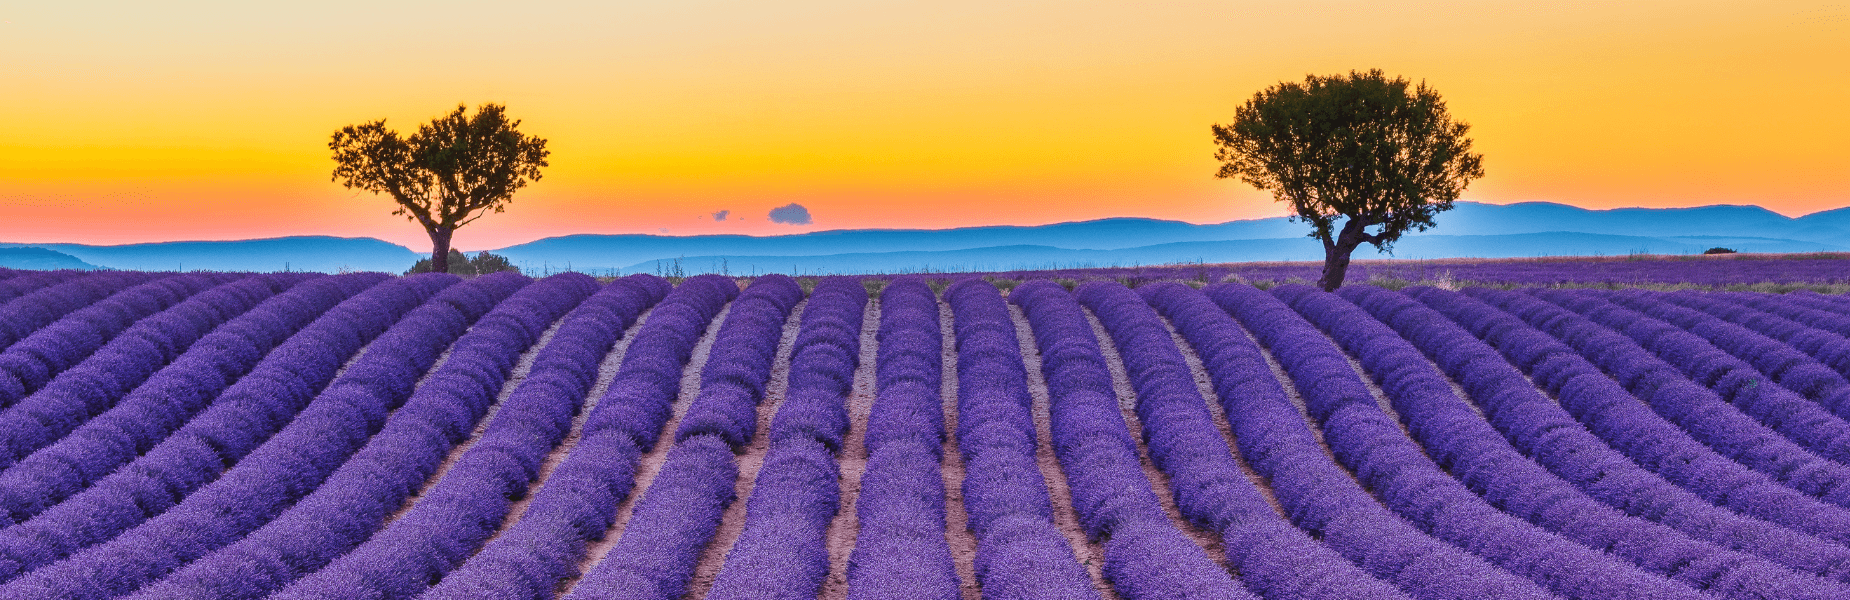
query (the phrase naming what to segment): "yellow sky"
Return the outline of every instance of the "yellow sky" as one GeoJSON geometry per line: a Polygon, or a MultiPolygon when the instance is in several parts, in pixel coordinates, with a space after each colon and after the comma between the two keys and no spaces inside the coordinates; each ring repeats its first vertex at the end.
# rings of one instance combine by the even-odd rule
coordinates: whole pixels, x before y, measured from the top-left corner
{"type": "Polygon", "coordinates": [[[1368,68],[1428,81],[1468,123],[1489,173],[1465,197],[1488,202],[1543,200],[1595,207],[1756,203],[1791,216],[1850,205],[1850,6],[1841,2],[1419,3],[1323,2],[631,2],[603,3],[375,2],[271,3],[13,3],[0,11],[0,241],[122,242],[312,234],[374,236],[416,247],[428,245],[421,229],[390,214],[390,201],[348,191],[329,181],[328,135],[341,126],[379,118],[406,130],[461,103],[502,102],[553,150],[552,166],[507,209],[458,232],[458,247],[487,248],[569,233],[781,233],[839,228],[1030,224],[1115,216],[1140,216],[1208,222],[1282,214],[1281,206],[1237,181],[1215,179],[1209,127],[1258,90],[1282,80],[1368,68]],[[793,202],[809,207],[813,225],[771,224],[766,211],[793,202]]]}

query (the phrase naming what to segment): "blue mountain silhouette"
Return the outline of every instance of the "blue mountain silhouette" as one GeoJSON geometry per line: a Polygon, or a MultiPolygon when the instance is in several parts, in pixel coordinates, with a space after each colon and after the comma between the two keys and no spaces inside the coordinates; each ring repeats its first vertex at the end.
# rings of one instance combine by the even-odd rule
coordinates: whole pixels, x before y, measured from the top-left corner
{"type": "MultiPolygon", "coordinates": [[[[1116,218],[1035,226],[988,226],[939,230],[895,229],[838,230],[779,236],[567,235],[491,250],[529,271],[649,272],[672,269],[677,259],[683,272],[821,272],[848,273],[1035,269],[1068,266],[1124,266],[1190,262],[1321,260],[1321,249],[1304,224],[1277,217],[1201,225],[1146,218],[1116,218]]],[[[1718,245],[1745,252],[1850,251],[1850,207],[1791,218],[1752,205],[1720,205],[1689,208],[1592,210],[1541,201],[1501,205],[1459,202],[1454,210],[1439,215],[1436,228],[1404,237],[1391,255],[1400,258],[1515,257],[1560,255],[1691,254],[1718,245]]],[[[275,271],[284,269],[332,272],[340,269],[402,272],[423,255],[419,251],[371,238],[303,236],[222,242],[175,242],[105,246],[74,244],[0,244],[0,248],[34,246],[69,255],[82,262],[104,268],[162,270],[184,269],[275,271]]],[[[1365,245],[1355,258],[1384,258],[1365,245]]]]}

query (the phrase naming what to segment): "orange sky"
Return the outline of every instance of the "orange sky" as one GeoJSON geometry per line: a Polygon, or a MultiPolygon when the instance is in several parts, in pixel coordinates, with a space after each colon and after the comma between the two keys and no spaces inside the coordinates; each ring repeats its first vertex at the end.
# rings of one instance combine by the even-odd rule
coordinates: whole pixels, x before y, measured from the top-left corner
{"type": "Polygon", "coordinates": [[[1850,7],[1840,2],[1406,3],[1352,2],[998,2],[994,0],[608,3],[401,2],[370,0],[274,7],[264,2],[13,2],[0,11],[0,241],[115,243],[311,234],[373,236],[419,248],[429,244],[421,228],[390,214],[389,199],[350,192],[329,181],[328,135],[341,126],[379,118],[406,130],[461,103],[502,102],[553,150],[552,166],[508,208],[458,232],[457,246],[477,250],[570,233],[770,234],[841,228],[1032,224],[1115,216],[1139,216],[1209,222],[1283,214],[1280,204],[1236,181],[1215,179],[1209,124],[1228,121],[1238,103],[1277,81],[1370,67],[1429,82],[1472,127],[1488,173],[1464,198],[1488,202],[1546,200],[1589,207],[1757,204],[1793,216],[1850,204],[1850,7]],[[809,207],[813,225],[771,224],[768,209],[793,202],[809,207]]]}

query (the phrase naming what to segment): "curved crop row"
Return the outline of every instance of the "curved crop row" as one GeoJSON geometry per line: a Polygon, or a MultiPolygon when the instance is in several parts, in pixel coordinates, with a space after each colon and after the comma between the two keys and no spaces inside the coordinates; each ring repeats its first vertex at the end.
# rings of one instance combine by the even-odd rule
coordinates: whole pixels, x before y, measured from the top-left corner
{"type": "MultiPolygon", "coordinates": [[[[1769,341],[1782,349],[1767,347],[1750,361],[1761,371],[1778,376],[1786,387],[1828,407],[1850,402],[1850,382],[1844,373],[1850,372],[1850,339],[1747,305],[1685,291],[1655,294],[1646,297],[1707,313],[1753,334],[1748,344],[1756,348],[1769,341]],[[1795,368],[1801,373],[1786,373],[1795,368]]],[[[1712,339],[1716,343],[1735,343],[1730,340],[1712,339]]]]}
{"type": "Polygon", "coordinates": [[[1696,598],[1695,590],[1529,522],[1499,510],[1439,468],[1376,401],[1337,345],[1359,359],[1361,365],[1394,398],[1414,394],[1451,394],[1443,382],[1417,379],[1416,374],[1433,375],[1425,359],[1365,312],[1338,297],[1299,284],[1273,288],[1272,293],[1298,312],[1302,319],[1281,319],[1269,324],[1285,342],[1272,349],[1297,381],[1316,381],[1303,394],[1308,410],[1317,417],[1334,454],[1387,506],[1431,534],[1565,596],[1579,598],[1696,598]],[[1424,389],[1408,392],[1407,387],[1422,384],[1424,389]],[[1317,329],[1334,338],[1335,343],[1318,334],[1317,329]]]}
{"type": "MultiPolygon", "coordinates": [[[[684,595],[703,549],[715,535],[725,508],[732,502],[739,471],[730,439],[742,444],[754,433],[756,405],[762,398],[783,328],[793,306],[803,298],[801,288],[790,278],[779,275],[757,278],[733,303],[718,330],[701,375],[702,387],[680,422],[673,445],[649,487],[642,492],[617,543],[582,579],[573,592],[578,597],[673,600],[684,595]],[[690,426],[689,417],[702,416],[690,426]]],[[[496,583],[493,571],[479,567],[456,583],[449,578],[429,596],[440,598],[465,598],[487,593],[508,597],[501,590],[518,584],[510,581],[496,583]]]]}
{"type": "MultiPolygon", "coordinates": [[[[1412,596],[1425,599],[1510,598],[1551,598],[1547,591],[1472,554],[1427,535],[1381,505],[1324,451],[1298,408],[1292,404],[1258,348],[1240,330],[1242,324],[1262,343],[1272,346],[1290,343],[1288,331],[1270,324],[1299,317],[1271,295],[1246,285],[1210,285],[1203,293],[1225,312],[1192,309],[1175,323],[1202,354],[1244,455],[1255,470],[1265,476],[1293,522],[1378,578],[1392,582],[1412,596]]],[[[1301,391],[1319,384],[1302,364],[1290,374],[1301,391]]]]}
{"type": "Polygon", "coordinates": [[[155,274],[135,272],[105,272],[71,280],[35,291],[0,305],[0,348],[6,348],[69,313],[91,305],[127,288],[150,281],[174,276],[169,274],[155,274]]]}
{"type": "Polygon", "coordinates": [[[1830,301],[1819,299],[1810,294],[1798,293],[1779,295],[1739,292],[1713,293],[1714,297],[1748,306],[1787,318],[1796,322],[1842,336],[1850,337],[1850,315],[1845,314],[1842,306],[1830,301]]]}
{"type": "MultiPolygon", "coordinates": [[[[644,311],[662,300],[671,289],[665,279],[646,275],[635,275],[615,282],[573,311],[534,363],[526,379],[505,402],[478,441],[458,459],[457,464],[412,509],[343,560],[365,563],[415,564],[407,555],[452,555],[461,557],[480,548],[509,516],[512,501],[527,495],[548,453],[564,441],[596,378],[600,366],[622,335],[644,311]]],[[[444,597],[442,590],[468,584],[468,568],[448,574],[430,595],[444,597]]],[[[464,597],[519,597],[510,589],[478,588],[465,591],[464,597]]]]}
{"type": "Polygon", "coordinates": [[[783,440],[809,438],[821,443],[832,453],[840,451],[849,426],[845,400],[851,389],[860,354],[860,338],[868,296],[864,287],[856,278],[831,276],[818,283],[802,316],[799,333],[792,352],[788,389],[770,425],[770,442],[774,445],[783,440]]]}
{"type": "Polygon", "coordinates": [[[222,494],[199,507],[233,513],[238,529],[224,528],[225,541],[175,575],[178,579],[155,587],[136,597],[199,597],[191,592],[201,589],[231,597],[260,595],[319,567],[370,534],[432,475],[452,447],[468,436],[488,411],[522,356],[537,350],[533,347],[547,329],[597,288],[589,277],[570,273],[533,282],[499,303],[452,344],[442,359],[396,408],[368,400],[355,406],[332,403],[310,408],[249,459],[215,485],[222,494]],[[210,574],[231,568],[243,571],[239,580],[215,579],[210,574]],[[292,451],[303,464],[290,468],[279,457],[292,451]],[[232,492],[256,498],[241,503],[232,499],[232,492]]]}
{"type": "Polygon", "coordinates": [[[944,482],[940,472],[945,431],[942,391],[943,339],[936,296],[921,279],[905,277],[888,283],[881,292],[876,371],[877,396],[869,414],[865,438],[868,457],[855,504],[859,532],[846,571],[850,600],[896,599],[953,600],[961,598],[955,564],[945,535],[947,516],[944,482]]]}
{"type": "MultiPolygon", "coordinates": [[[[0,598],[27,596],[105,598],[128,594],[226,546],[266,524],[314,489],[392,416],[395,422],[422,414],[413,404],[434,404],[446,407],[454,419],[466,416],[471,403],[480,403],[478,389],[492,386],[508,370],[523,344],[538,335],[527,321],[537,317],[513,314],[533,312],[537,307],[504,301],[450,349],[446,362],[423,380],[400,410],[366,401],[380,399],[364,392],[342,395],[341,401],[312,404],[237,463],[169,509],[128,530],[112,540],[80,551],[65,561],[35,571],[0,589],[0,598]],[[164,550],[149,556],[156,547],[164,550]]],[[[512,298],[543,294],[530,285],[512,298]]],[[[457,427],[447,422],[448,428],[432,427],[429,431],[441,436],[457,427]]]]}
{"type": "Polygon", "coordinates": [[[1850,381],[1796,349],[1741,326],[1697,310],[1662,301],[1654,296],[1619,294],[1606,297],[1641,314],[1688,331],[1651,334],[1661,326],[1642,319],[1625,331],[1661,357],[1670,359],[1690,379],[1709,388],[1734,407],[1811,452],[1839,463],[1850,462],[1850,424],[1821,407],[1816,398],[1830,392],[1850,395],[1850,381]],[[1763,385],[1769,378],[1779,385],[1763,385]]]}
{"type": "Polygon", "coordinates": [[[1049,490],[1036,461],[1037,434],[1020,342],[1007,305],[993,284],[973,278],[948,287],[944,297],[952,309],[958,368],[957,445],[965,466],[962,491],[968,527],[978,540],[975,573],[986,597],[1007,600],[1064,600],[1100,597],[1089,576],[1054,523],[1049,490]]]}
{"type": "Polygon", "coordinates": [[[755,279],[734,303],[718,333],[701,374],[701,390],[680,420],[675,435],[677,442],[701,435],[716,435],[734,450],[744,447],[755,434],[758,407],[763,399],[784,326],[794,307],[803,299],[803,292],[795,280],[782,275],[766,275],[755,279]]]}
{"type": "Polygon", "coordinates": [[[1314,598],[1407,598],[1399,589],[1367,574],[1335,552],[1284,520],[1243,473],[1215,424],[1175,339],[1151,305],[1170,311],[1186,310],[1190,303],[1177,298],[1187,286],[1171,283],[1153,284],[1135,292],[1115,283],[1098,282],[1081,285],[1076,294],[1111,334],[1138,397],[1136,409],[1153,462],[1168,476],[1178,509],[1192,524],[1221,533],[1228,559],[1246,585],[1265,597],[1314,598]]]}
{"type": "MultiPolygon", "coordinates": [[[[1702,384],[1712,381],[1721,388],[1765,387],[1775,400],[1805,402],[1776,385],[1759,386],[1766,376],[1686,331],[1589,294],[1533,294],[1555,304],[1532,312],[1539,318],[1550,318],[1550,333],[1572,345],[1649,407],[1661,418],[1720,455],[1791,488],[1840,507],[1850,502],[1850,466],[1834,463],[1802,447],[1728,403],[1702,384]],[[1685,369],[1691,373],[1719,378],[1698,382],[1683,374],[1685,369]],[[1658,356],[1665,356],[1685,366],[1681,369],[1658,356]]],[[[1842,513],[1834,518],[1850,518],[1850,513],[1842,513]]]]}
{"type": "Polygon", "coordinates": [[[1074,510],[1091,538],[1105,542],[1105,576],[1124,598],[1250,598],[1254,597],[1170,521],[1143,470],[1096,337],[1080,305],[1062,286],[1039,280],[1018,287],[1010,293],[1010,301],[1024,308],[1036,338],[1051,397],[1051,422],[1055,452],[1069,481],[1074,510]]]}
{"type": "Polygon", "coordinates": [[[1479,494],[1506,511],[1700,589],[1728,597],[1801,597],[1817,593],[1841,594],[1848,590],[1797,573],[1746,551],[1759,550],[1777,556],[1795,544],[1817,548],[1819,561],[1792,565],[1802,568],[1834,563],[1850,567],[1843,548],[1715,507],[1634,465],[1577,426],[1567,414],[1549,405],[1520,373],[1493,350],[1439,312],[1405,296],[1366,286],[1353,286],[1337,293],[1373,314],[1452,377],[1486,413],[1483,418],[1450,393],[1446,382],[1428,369],[1392,369],[1385,387],[1395,398],[1395,407],[1430,455],[1479,494]],[[1521,454],[1511,440],[1553,440],[1534,450],[1537,461],[1521,454]],[[1579,457],[1559,474],[1546,470],[1537,460],[1579,457]],[[1630,482],[1625,485],[1600,485],[1602,480],[1630,482]],[[1566,477],[1580,476],[1584,490],[1566,477]],[[1491,426],[1505,426],[1508,439],[1491,426]]]}
{"type": "MultiPolygon", "coordinates": [[[[1697,539],[1761,557],[1796,570],[1843,581],[1850,580],[1850,548],[1714,504],[1662,475],[1644,468],[1588,430],[1563,407],[1547,397],[1519,369],[1531,372],[1543,361],[1555,356],[1559,362],[1570,363],[1579,356],[1557,341],[1502,310],[1464,294],[1427,288],[1410,288],[1403,291],[1493,348],[1495,352],[1473,352],[1463,338],[1444,340],[1445,353],[1433,358],[1478,401],[1487,419],[1522,453],[1599,501],[1632,515],[1663,523],[1697,539]]],[[[1438,346],[1443,342],[1415,339],[1419,344],[1438,346]]],[[[1436,326],[1425,330],[1430,334],[1445,330],[1436,326]]]]}
{"type": "Polygon", "coordinates": [[[442,275],[383,283],[344,301],[269,354],[251,373],[226,389],[212,405],[143,454],[77,494],[13,528],[0,532],[0,581],[9,580],[22,573],[108,539],[164,511],[216,477],[258,445],[292,416],[331,379],[336,369],[365,341],[371,339],[409,310],[456,280],[442,275]]]}
{"type": "MultiPolygon", "coordinates": [[[[1577,489],[1524,458],[1459,398],[1433,365],[1404,338],[1358,307],[1329,294],[1300,292],[1292,304],[1331,335],[1379,381],[1415,438],[1454,474],[1471,486],[1469,491],[1455,483],[1432,486],[1418,493],[1445,496],[1484,494],[1489,504],[1437,518],[1459,522],[1496,523],[1507,518],[1497,508],[1561,536],[1544,539],[1517,531],[1509,539],[1546,555],[1539,563],[1557,569],[1569,560],[1573,571],[1593,571],[1582,575],[1553,574],[1562,592],[1577,597],[1606,598],[1643,594],[1649,597],[1689,596],[1690,588],[1662,589],[1658,576],[1673,578],[1694,588],[1734,598],[1760,598],[1773,591],[1783,597],[1821,597],[1850,590],[1788,572],[1759,559],[1690,540],[1664,526],[1629,517],[1580,493],[1577,489]],[[1651,573],[1650,581],[1640,581],[1639,573],[1651,573]],[[1562,547],[1566,539],[1579,543],[1562,547]]],[[[1417,335],[1425,328],[1447,326],[1455,336],[1467,336],[1440,315],[1395,295],[1403,310],[1399,325],[1417,335]]],[[[1370,454],[1371,470],[1394,468],[1370,454]]],[[[1435,470],[1427,476],[1446,477],[1435,470]]],[[[1454,497],[1432,502],[1460,501],[1454,497]]]]}
{"type": "MultiPolygon", "coordinates": [[[[1579,314],[1563,313],[1554,326],[1586,355],[1589,349],[1598,349],[1592,359],[1656,412],[1720,454],[1802,492],[1840,506],[1850,505],[1850,466],[1833,462],[1799,445],[1752,416],[1771,416],[1776,426],[1785,424],[1778,416],[1804,406],[1816,406],[1777,385],[1760,385],[1767,377],[1693,333],[1589,294],[1536,294],[1579,314]],[[1712,391],[1703,385],[1714,385],[1720,392],[1712,391]]],[[[1786,427],[1786,436],[1799,433],[1786,427]]]]}
{"type": "Polygon", "coordinates": [[[15,275],[0,281],[0,303],[6,303],[39,289],[73,279],[95,274],[96,273],[68,270],[56,271],[16,271],[15,275]]]}
{"type": "MultiPolygon", "coordinates": [[[[1531,340],[1517,350],[1522,354],[1510,357],[1512,363],[1524,368],[1536,384],[1550,391],[1564,408],[1593,433],[1641,465],[1718,505],[1841,543],[1850,537],[1850,517],[1843,509],[1797,491],[1716,452],[1658,414],[1570,346],[1556,339],[1531,340]]],[[[1501,308],[1522,321],[1571,329],[1585,335],[1596,335],[1603,330],[1561,307],[1521,293],[1472,288],[1466,292],[1501,308]]],[[[1598,349],[1620,349],[1623,345],[1609,344],[1598,349]]],[[[1643,352],[1620,335],[1618,340],[1643,352]]],[[[1604,329],[1607,340],[1619,335],[1604,329]]]]}
{"type": "MultiPolygon", "coordinates": [[[[1707,306],[1687,303],[1696,298],[1683,294],[1670,294],[1668,298],[1748,326],[1764,334],[1774,337],[1822,362],[1844,377],[1850,380],[1850,315],[1808,308],[1802,303],[1784,297],[1747,294],[1718,294],[1701,296],[1702,300],[1711,304],[1707,306]],[[1751,313],[1731,314],[1729,307],[1740,308],[1751,313]]],[[[1850,394],[1828,392],[1812,398],[1838,417],[1850,420],[1850,394]]]]}
{"type": "Polygon", "coordinates": [[[788,389],[770,424],[768,451],[748,499],[746,523],[714,581],[707,598],[717,600],[815,597],[829,570],[829,555],[825,545],[826,532],[840,506],[839,469],[834,452],[839,452],[849,425],[846,403],[859,362],[861,329],[868,299],[865,287],[854,277],[830,277],[817,283],[804,310],[790,364],[788,389]]]}
{"type": "MultiPolygon", "coordinates": [[[[698,276],[687,279],[656,303],[631,340],[609,389],[587,416],[578,441],[537,491],[532,492],[529,507],[511,527],[476,551],[475,547],[444,548],[430,554],[404,557],[404,563],[376,564],[355,551],[271,597],[279,599],[345,599],[364,589],[373,598],[448,597],[429,587],[453,576],[466,583],[473,578],[491,581],[494,597],[552,598],[559,583],[573,577],[589,541],[601,538],[615,517],[617,506],[630,491],[640,450],[629,432],[647,429],[646,422],[623,427],[616,418],[596,418],[620,403],[672,403],[683,368],[706,325],[739,290],[729,278],[698,276]],[[631,382],[620,389],[616,381],[631,382]]],[[[461,597],[480,597],[465,586],[461,597]]],[[[463,584],[441,586],[450,591],[463,584]]]]}
{"type": "MultiPolygon", "coordinates": [[[[1840,314],[1846,309],[1850,309],[1850,302],[1846,302],[1843,296],[1839,294],[1823,294],[1810,290],[1797,290],[1788,294],[1777,294],[1754,293],[1750,295],[1765,297],[1784,297],[1796,303],[1808,305],[1819,310],[1836,314],[1840,314]]],[[[1740,292],[1732,294],[1748,295],[1750,293],[1740,292]]]]}
{"type": "Polygon", "coordinates": [[[584,424],[585,431],[612,431],[626,435],[639,451],[653,448],[670,416],[685,366],[692,356],[693,349],[723,307],[737,297],[740,291],[732,279],[719,276],[697,276],[682,283],[683,287],[693,284],[687,296],[679,302],[665,302],[651,313],[646,337],[639,335],[636,342],[648,350],[639,353],[636,345],[631,346],[608,390],[584,424]],[[674,314],[657,328],[654,321],[670,316],[664,312],[674,314]]]}
{"type": "MultiPolygon", "coordinates": [[[[167,393],[197,390],[215,393],[213,379],[226,384],[224,368],[234,368],[261,348],[295,331],[290,325],[306,319],[279,314],[288,310],[325,309],[363,286],[378,282],[378,278],[321,279],[283,291],[281,282],[261,276],[209,291],[136,324],[87,358],[0,415],[0,508],[6,523],[17,523],[92,483],[133,453],[136,442],[154,443],[164,436],[146,429],[190,416],[166,413],[142,415],[165,401],[167,393]],[[114,411],[121,416],[113,420],[131,427],[128,431],[96,425],[88,428],[105,438],[133,435],[126,447],[104,455],[90,456],[88,439],[65,437],[100,415],[114,411]],[[78,470],[54,458],[73,451],[93,468],[78,470]]],[[[184,394],[182,398],[198,401],[200,394],[184,394]]]]}
{"type": "Polygon", "coordinates": [[[0,353],[0,409],[10,406],[21,398],[41,388],[52,378],[80,362],[136,322],[209,288],[248,277],[244,275],[199,274],[158,279],[126,289],[92,305],[72,312],[13,344],[0,353]]]}
{"type": "MultiPolygon", "coordinates": [[[[535,473],[546,451],[565,433],[558,423],[570,424],[570,409],[545,411],[542,403],[560,398],[568,408],[583,397],[583,388],[571,399],[547,393],[558,379],[584,380],[594,372],[602,353],[576,352],[571,341],[540,347],[524,382],[504,400],[486,429],[452,469],[430,489],[419,489],[488,409],[483,398],[494,398],[504,385],[491,380],[483,384],[484,393],[467,397],[475,414],[461,418],[435,411],[441,406],[414,395],[366,445],[293,506],[233,544],[196,561],[134,598],[213,598],[225,600],[261,597],[360,546],[369,562],[391,564],[395,555],[431,553],[436,539],[446,546],[474,547],[484,540],[507,510],[509,490],[523,488],[528,470],[535,473]],[[409,537],[375,532],[414,493],[423,495],[412,511],[392,522],[394,528],[415,533],[409,537]],[[549,440],[534,430],[549,420],[556,434],[549,440]],[[455,432],[459,424],[462,432],[431,442],[429,431],[455,432]],[[496,467],[510,467],[515,473],[498,472],[496,467]],[[571,355],[562,366],[561,353],[571,355]]],[[[536,337],[518,346],[529,347],[555,319],[564,319],[553,339],[558,342],[623,328],[651,301],[648,290],[627,281],[613,284],[595,296],[600,305],[585,307],[597,286],[590,278],[570,273],[541,280],[496,308],[529,320],[520,329],[536,337]],[[608,309],[613,302],[626,308],[614,316],[608,309]]],[[[451,354],[451,360],[470,360],[463,345],[451,354]]],[[[495,313],[477,327],[494,327],[495,313]]],[[[605,336],[605,348],[614,341],[614,333],[605,336]]],[[[426,384],[442,386],[442,380],[434,379],[426,384]]]]}

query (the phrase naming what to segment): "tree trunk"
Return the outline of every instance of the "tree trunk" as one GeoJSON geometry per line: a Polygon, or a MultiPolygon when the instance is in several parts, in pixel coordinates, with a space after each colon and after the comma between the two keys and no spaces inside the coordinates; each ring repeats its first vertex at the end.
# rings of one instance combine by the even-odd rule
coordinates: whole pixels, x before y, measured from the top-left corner
{"type": "Polygon", "coordinates": [[[1325,292],[1333,292],[1342,285],[1356,244],[1333,244],[1326,246],[1326,255],[1319,285],[1325,292]]]}
{"type": "Polygon", "coordinates": [[[451,248],[451,238],[453,234],[453,228],[435,228],[428,231],[433,244],[433,252],[431,260],[432,272],[439,273],[449,273],[449,256],[451,248]]]}
{"type": "Polygon", "coordinates": [[[1365,230],[1367,225],[1364,220],[1350,217],[1335,240],[1324,239],[1325,260],[1319,285],[1325,292],[1332,292],[1342,286],[1354,249],[1370,237],[1365,230]]]}

